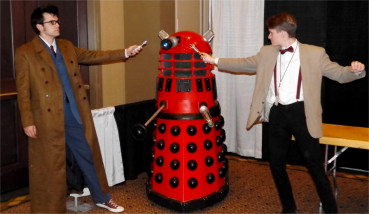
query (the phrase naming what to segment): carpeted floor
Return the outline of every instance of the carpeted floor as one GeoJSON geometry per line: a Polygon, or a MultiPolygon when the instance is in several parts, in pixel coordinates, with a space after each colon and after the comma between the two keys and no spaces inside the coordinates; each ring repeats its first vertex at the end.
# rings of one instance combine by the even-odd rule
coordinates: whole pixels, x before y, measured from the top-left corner
{"type": "MultiPolygon", "coordinates": [[[[226,198],[222,201],[210,207],[193,212],[195,213],[279,213],[281,208],[277,194],[267,162],[228,156],[229,162],[229,192],[226,198]]],[[[123,184],[112,187],[111,192],[112,197],[117,203],[125,207],[125,213],[174,213],[173,211],[162,207],[148,200],[146,193],[147,174],[143,173],[135,180],[131,180],[127,181],[123,184]]],[[[368,213],[369,207],[368,203],[369,197],[368,176],[339,172],[337,175],[337,181],[339,189],[338,200],[339,213],[368,213]]],[[[312,181],[305,167],[297,166],[288,166],[288,173],[290,177],[299,213],[319,213],[319,200],[312,181]]],[[[25,196],[26,201],[17,205],[1,211],[1,213],[30,213],[30,202],[26,199],[29,197],[25,196]]],[[[92,204],[91,196],[85,196],[78,200],[80,204],[87,203],[92,204]]],[[[95,208],[84,213],[109,213],[103,209],[95,207],[95,208]]],[[[74,213],[72,210],[67,213],[74,213]]],[[[73,200],[70,196],[68,200],[73,200]]]]}

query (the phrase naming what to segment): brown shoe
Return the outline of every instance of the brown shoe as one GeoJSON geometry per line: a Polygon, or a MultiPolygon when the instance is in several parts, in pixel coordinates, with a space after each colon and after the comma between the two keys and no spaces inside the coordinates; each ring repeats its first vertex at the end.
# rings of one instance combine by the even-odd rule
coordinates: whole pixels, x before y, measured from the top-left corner
{"type": "Polygon", "coordinates": [[[97,203],[96,205],[102,208],[104,208],[110,211],[110,212],[114,212],[116,213],[125,211],[123,207],[116,204],[115,203],[111,198],[108,202],[102,203],[97,203]]]}

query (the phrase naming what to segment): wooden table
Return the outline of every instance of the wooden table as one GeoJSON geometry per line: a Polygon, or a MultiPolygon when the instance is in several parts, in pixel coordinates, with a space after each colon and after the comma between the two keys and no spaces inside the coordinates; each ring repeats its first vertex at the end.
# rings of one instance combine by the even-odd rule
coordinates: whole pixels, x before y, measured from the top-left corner
{"type": "MultiPolygon", "coordinates": [[[[364,149],[369,150],[369,128],[350,126],[330,124],[322,124],[323,132],[323,137],[319,138],[320,144],[325,144],[325,152],[324,165],[327,175],[332,174],[334,186],[335,195],[336,201],[338,196],[338,188],[336,180],[336,169],[337,167],[336,162],[338,157],[345,151],[349,148],[364,149]],[[334,151],[332,156],[328,161],[329,146],[334,146],[334,151]],[[337,151],[337,147],[341,148],[337,151]],[[330,168],[327,167],[332,164],[330,168]]],[[[322,213],[322,204],[320,203],[319,209],[319,213],[322,213]]],[[[292,136],[292,140],[295,140],[294,136],[292,136]]]]}
{"type": "Polygon", "coordinates": [[[336,179],[336,161],[340,154],[341,154],[349,148],[364,149],[369,150],[369,128],[339,125],[329,124],[323,124],[322,129],[323,127],[323,137],[320,138],[320,143],[325,145],[325,158],[324,162],[326,171],[328,175],[332,172],[336,201],[338,194],[338,189],[336,179]],[[334,151],[332,156],[328,161],[328,154],[329,146],[334,146],[334,151]],[[332,166],[329,169],[328,166],[333,162],[332,166]],[[337,147],[343,147],[339,149],[337,152],[337,147]]]}
{"type": "Polygon", "coordinates": [[[358,127],[350,126],[339,125],[329,124],[323,124],[323,136],[324,137],[320,138],[320,143],[322,144],[347,147],[361,149],[365,149],[369,150],[369,128],[358,127]]]}

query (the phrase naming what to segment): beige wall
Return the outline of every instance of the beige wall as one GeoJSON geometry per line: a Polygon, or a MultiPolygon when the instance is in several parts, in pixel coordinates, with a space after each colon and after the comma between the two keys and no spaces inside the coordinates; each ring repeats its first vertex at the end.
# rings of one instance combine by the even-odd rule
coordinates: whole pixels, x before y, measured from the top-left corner
{"type": "MultiPolygon", "coordinates": [[[[159,54],[160,40],[158,37],[158,33],[163,26],[161,26],[161,1],[124,1],[124,17],[125,21],[124,28],[126,33],[125,36],[125,44],[137,44],[141,43],[145,40],[149,41],[147,45],[141,53],[135,57],[129,60],[126,64],[125,86],[126,98],[125,103],[132,103],[155,98],[156,82],[156,77],[159,73],[158,69],[159,63],[158,64],[159,54]]],[[[171,11],[171,4],[167,5],[169,11],[171,11]]],[[[169,23],[165,23],[165,25],[170,25],[170,21],[169,23]]]]}
{"type": "MultiPolygon", "coordinates": [[[[88,6],[89,48],[93,49],[110,50],[123,48],[125,47],[124,40],[124,22],[123,11],[124,1],[108,1],[104,0],[102,1],[88,1],[88,6]]],[[[90,66],[90,99],[92,108],[98,108],[123,104],[125,101],[125,95],[124,91],[125,85],[125,63],[114,63],[112,64],[107,64],[100,66],[90,66]]]]}
{"type": "Polygon", "coordinates": [[[200,31],[200,1],[196,0],[176,0],[176,7],[175,5],[176,17],[175,21],[176,23],[176,27],[177,31],[193,31],[198,33],[202,33],[200,31]]]}
{"type": "Polygon", "coordinates": [[[119,63],[90,67],[90,88],[91,104],[92,108],[98,108],[119,105],[153,99],[155,98],[156,90],[156,77],[159,73],[159,58],[160,40],[157,33],[162,29],[171,34],[177,31],[190,30],[201,34],[208,29],[204,29],[204,11],[208,0],[126,0],[122,1],[114,0],[98,0],[96,1],[88,1],[89,39],[89,48],[106,50],[127,47],[133,44],[140,44],[145,40],[149,40],[148,44],[140,54],[134,57],[129,59],[124,63],[119,63]]]}

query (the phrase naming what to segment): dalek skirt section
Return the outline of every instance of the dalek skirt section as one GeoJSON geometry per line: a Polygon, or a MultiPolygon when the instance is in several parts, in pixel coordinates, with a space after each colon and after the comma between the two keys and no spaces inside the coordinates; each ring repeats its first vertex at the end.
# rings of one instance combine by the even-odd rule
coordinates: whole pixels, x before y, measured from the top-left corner
{"type": "Polygon", "coordinates": [[[151,175],[147,188],[149,198],[163,206],[184,212],[199,209],[213,204],[223,199],[228,192],[228,181],[227,177],[228,163],[225,157],[228,148],[224,143],[225,139],[224,122],[217,99],[215,75],[211,72],[213,66],[202,62],[199,51],[211,54],[211,48],[207,41],[200,35],[187,31],[182,31],[163,39],[160,52],[160,72],[157,82],[157,106],[163,109],[156,118],[156,129],[154,133],[154,144],[152,148],[153,156],[151,175]]]}

